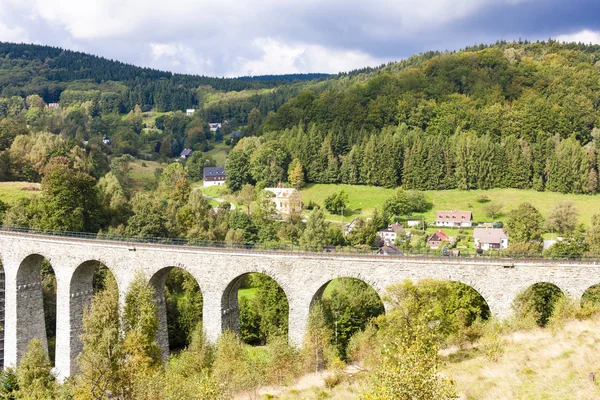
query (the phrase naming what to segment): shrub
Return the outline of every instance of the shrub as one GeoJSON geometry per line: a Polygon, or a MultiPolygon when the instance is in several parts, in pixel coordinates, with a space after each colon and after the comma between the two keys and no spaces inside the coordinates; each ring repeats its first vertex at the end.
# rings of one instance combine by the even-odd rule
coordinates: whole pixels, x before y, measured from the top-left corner
{"type": "Polygon", "coordinates": [[[476,199],[477,202],[480,203],[486,203],[490,202],[490,198],[486,195],[478,195],[476,199]]]}

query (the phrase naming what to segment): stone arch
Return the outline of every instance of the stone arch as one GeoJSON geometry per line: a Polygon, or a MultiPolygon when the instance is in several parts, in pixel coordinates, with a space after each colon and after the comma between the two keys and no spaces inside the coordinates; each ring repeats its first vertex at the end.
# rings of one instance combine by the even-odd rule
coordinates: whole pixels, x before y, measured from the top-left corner
{"type": "Polygon", "coordinates": [[[580,302],[583,307],[586,303],[591,303],[595,305],[600,305],[600,284],[594,284],[585,289],[581,297],[581,298],[580,302]]]}
{"type": "Polygon", "coordinates": [[[520,296],[528,296],[529,292],[536,291],[532,298],[535,300],[533,305],[536,311],[540,313],[540,315],[537,321],[538,325],[543,326],[545,325],[553,310],[554,304],[560,297],[564,297],[568,292],[562,289],[560,286],[553,282],[549,281],[539,281],[531,284],[519,292],[513,302],[516,302],[520,296]]]}
{"type": "MultiPolygon", "coordinates": [[[[170,266],[164,267],[155,272],[150,279],[149,284],[154,288],[155,294],[155,301],[157,305],[157,311],[159,326],[157,334],[157,342],[161,350],[163,359],[167,361],[171,351],[170,346],[168,327],[169,317],[167,309],[165,290],[165,285],[170,273],[175,270],[183,271],[191,277],[197,286],[201,295],[203,294],[201,286],[193,274],[181,265],[170,266]]],[[[202,307],[200,307],[200,321],[202,321],[202,307]]]]}
{"type": "Polygon", "coordinates": [[[482,306],[482,313],[481,315],[482,319],[487,319],[491,318],[493,314],[492,309],[485,295],[481,291],[480,289],[477,289],[476,285],[469,284],[458,280],[454,280],[450,279],[448,282],[462,285],[464,287],[468,290],[472,290],[474,292],[482,299],[484,303],[482,306]]]}
{"type": "Polygon", "coordinates": [[[285,297],[288,308],[288,323],[284,326],[287,331],[289,323],[290,299],[289,290],[279,281],[275,275],[265,271],[248,271],[237,276],[230,281],[223,291],[221,298],[222,322],[222,331],[228,330],[240,334],[240,313],[238,297],[239,290],[245,278],[252,274],[257,274],[265,276],[274,281],[281,289],[285,297]]]}
{"type": "Polygon", "coordinates": [[[79,264],[71,276],[69,284],[69,298],[70,330],[69,334],[70,342],[70,372],[73,373],[75,369],[76,359],[83,347],[80,337],[83,331],[83,317],[85,308],[90,305],[94,292],[94,282],[97,269],[104,267],[114,278],[115,276],[109,267],[104,262],[97,260],[88,260],[79,264]]]}
{"type": "Polygon", "coordinates": [[[311,298],[310,309],[312,310],[315,303],[322,301],[325,320],[331,329],[333,334],[332,343],[336,348],[340,356],[345,360],[347,347],[351,336],[364,329],[373,318],[385,313],[385,306],[381,295],[368,281],[350,276],[341,276],[329,280],[321,285],[311,298]],[[345,287],[352,291],[353,296],[346,296],[342,297],[337,301],[323,301],[325,295],[327,288],[336,282],[340,285],[350,285],[345,287]],[[354,282],[358,282],[360,286],[356,287],[354,282]],[[361,300],[353,302],[353,298],[361,300]],[[373,293],[377,299],[374,303],[374,298],[373,293]]]}
{"type": "MultiPolygon", "coordinates": [[[[16,304],[17,318],[16,323],[17,353],[17,364],[25,353],[29,342],[33,339],[39,339],[42,343],[44,348],[48,349],[47,331],[45,319],[44,297],[42,287],[41,271],[44,260],[50,261],[50,259],[40,254],[30,254],[20,264],[17,270],[16,278],[17,300],[16,304]]],[[[56,312],[56,306],[53,311],[56,312]]]]}
{"type": "Polygon", "coordinates": [[[379,298],[380,301],[385,305],[383,302],[383,290],[379,288],[376,284],[370,282],[362,277],[357,277],[348,275],[350,276],[340,276],[329,279],[319,287],[313,295],[311,299],[311,306],[315,302],[321,300],[326,289],[332,281],[339,279],[353,279],[361,282],[365,284],[370,288],[373,289],[379,298]]]}

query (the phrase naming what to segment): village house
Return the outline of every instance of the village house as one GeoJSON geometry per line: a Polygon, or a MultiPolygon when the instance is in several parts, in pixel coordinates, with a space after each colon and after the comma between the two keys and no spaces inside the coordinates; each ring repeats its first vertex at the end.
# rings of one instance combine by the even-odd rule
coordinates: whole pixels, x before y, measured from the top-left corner
{"type": "Polygon", "coordinates": [[[407,225],[410,229],[410,227],[418,227],[422,225],[423,221],[421,220],[409,220],[407,221],[407,225]]]}
{"type": "Polygon", "coordinates": [[[49,103],[48,106],[49,109],[58,109],[60,108],[60,104],[58,103],[49,103]]]}
{"type": "Polygon", "coordinates": [[[225,169],[224,167],[204,167],[203,171],[203,175],[204,187],[215,186],[222,186],[225,182],[226,178],[225,169]]]}
{"type": "Polygon", "coordinates": [[[222,124],[220,123],[210,123],[209,125],[211,133],[212,132],[216,132],[217,130],[222,128],[222,124]]]}
{"type": "Polygon", "coordinates": [[[106,145],[110,145],[112,144],[111,140],[106,137],[103,137],[103,143],[106,145]]]}
{"type": "Polygon", "coordinates": [[[438,249],[441,243],[444,242],[450,242],[450,237],[441,230],[439,230],[433,234],[428,240],[427,243],[430,248],[434,250],[438,249]]]}
{"type": "Polygon", "coordinates": [[[189,116],[193,116],[195,112],[195,109],[186,109],[186,115],[189,116]]]}
{"type": "Polygon", "coordinates": [[[472,227],[472,219],[473,219],[471,211],[455,211],[438,211],[436,214],[436,226],[441,227],[472,227]]]}
{"type": "Polygon", "coordinates": [[[484,250],[495,249],[504,249],[508,247],[508,236],[504,230],[500,228],[475,228],[473,233],[475,244],[475,248],[484,250]]]}
{"type": "Polygon", "coordinates": [[[265,190],[270,192],[275,195],[272,199],[275,204],[277,212],[281,214],[299,213],[302,212],[302,204],[301,197],[297,189],[293,188],[288,188],[279,187],[275,188],[265,188],[265,190]]]}
{"type": "Polygon", "coordinates": [[[403,235],[407,233],[402,226],[398,222],[393,224],[389,224],[387,228],[378,231],[378,236],[383,240],[386,245],[394,244],[398,235],[403,235]]]}
{"type": "Polygon", "coordinates": [[[186,159],[190,157],[192,155],[193,151],[192,149],[187,149],[186,147],[180,154],[180,158],[182,159],[186,159]]]}
{"type": "Polygon", "coordinates": [[[344,229],[344,235],[346,236],[350,234],[351,233],[353,229],[355,229],[358,222],[360,218],[356,217],[349,223],[345,224],[344,229]]]}
{"type": "Polygon", "coordinates": [[[394,256],[399,256],[403,255],[401,251],[396,246],[390,245],[385,245],[387,246],[383,246],[378,250],[377,255],[394,256]]]}

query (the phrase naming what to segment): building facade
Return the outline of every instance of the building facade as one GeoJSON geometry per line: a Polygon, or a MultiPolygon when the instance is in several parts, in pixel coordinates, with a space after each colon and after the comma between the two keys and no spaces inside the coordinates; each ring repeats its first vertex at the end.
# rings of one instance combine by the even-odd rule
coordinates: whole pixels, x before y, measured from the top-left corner
{"type": "Polygon", "coordinates": [[[436,226],[441,227],[471,227],[473,218],[471,211],[455,211],[438,211],[436,214],[436,226]]]}
{"type": "Polygon", "coordinates": [[[226,179],[225,168],[223,167],[204,167],[203,172],[203,177],[204,187],[217,186],[221,186],[225,183],[226,179]]]}
{"type": "Polygon", "coordinates": [[[277,212],[281,214],[299,213],[302,212],[302,204],[301,197],[297,189],[293,188],[283,188],[280,187],[276,188],[265,188],[265,190],[270,192],[276,195],[271,199],[275,204],[277,212]]]}
{"type": "Polygon", "coordinates": [[[508,246],[508,235],[503,229],[499,228],[474,228],[474,234],[475,248],[484,250],[495,249],[506,249],[508,246]]]}

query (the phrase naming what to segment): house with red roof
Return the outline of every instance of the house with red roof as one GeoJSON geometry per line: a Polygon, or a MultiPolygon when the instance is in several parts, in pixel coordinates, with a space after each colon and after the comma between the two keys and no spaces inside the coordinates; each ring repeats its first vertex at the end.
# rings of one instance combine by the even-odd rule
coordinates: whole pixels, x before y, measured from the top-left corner
{"type": "Polygon", "coordinates": [[[428,246],[432,249],[438,249],[441,243],[444,242],[450,242],[451,238],[444,232],[441,230],[439,230],[433,234],[428,240],[427,242],[428,246]]]}

